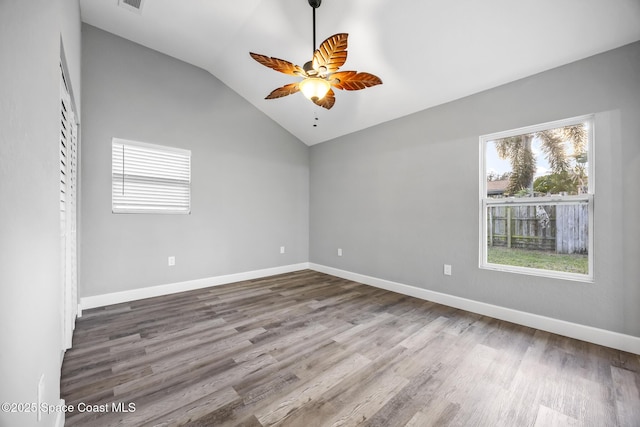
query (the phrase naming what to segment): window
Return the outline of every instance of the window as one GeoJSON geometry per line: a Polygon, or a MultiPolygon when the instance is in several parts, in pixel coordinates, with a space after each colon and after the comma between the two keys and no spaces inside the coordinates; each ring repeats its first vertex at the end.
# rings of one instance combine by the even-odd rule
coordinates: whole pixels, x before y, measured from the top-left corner
{"type": "Polygon", "coordinates": [[[184,214],[190,213],[190,172],[191,152],[186,150],[139,142],[113,138],[112,143],[112,213],[161,213],[184,214]]]}
{"type": "Polygon", "coordinates": [[[480,137],[481,151],[480,204],[480,268],[506,271],[551,277],[587,281],[593,280],[593,115],[576,118],[487,135],[480,137]]]}

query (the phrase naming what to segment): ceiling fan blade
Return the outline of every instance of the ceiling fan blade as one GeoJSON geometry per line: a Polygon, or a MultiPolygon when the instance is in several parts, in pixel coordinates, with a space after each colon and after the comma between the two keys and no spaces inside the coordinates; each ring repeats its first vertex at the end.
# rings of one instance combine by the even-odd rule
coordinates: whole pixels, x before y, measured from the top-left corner
{"type": "Polygon", "coordinates": [[[314,70],[318,71],[320,74],[333,73],[346,62],[347,56],[347,45],[348,33],[338,33],[324,40],[319,47],[314,53],[312,64],[314,70]]]}
{"type": "Polygon", "coordinates": [[[330,89],[325,96],[321,99],[317,100],[317,99],[312,101],[317,105],[322,107],[328,110],[332,108],[335,103],[335,93],[330,89]]]}
{"type": "Polygon", "coordinates": [[[274,57],[270,57],[263,55],[250,52],[250,56],[255,60],[261,64],[265,66],[286,74],[294,76],[298,76],[305,77],[306,75],[303,69],[299,66],[287,61],[274,57]]]}
{"type": "Polygon", "coordinates": [[[275,99],[283,97],[292,94],[299,92],[299,83],[292,83],[276,89],[271,92],[265,99],[275,99]]]}
{"type": "Polygon", "coordinates": [[[334,73],[331,77],[331,83],[333,87],[343,90],[360,90],[377,85],[382,84],[382,80],[378,77],[372,74],[364,72],[348,71],[334,73]]]}

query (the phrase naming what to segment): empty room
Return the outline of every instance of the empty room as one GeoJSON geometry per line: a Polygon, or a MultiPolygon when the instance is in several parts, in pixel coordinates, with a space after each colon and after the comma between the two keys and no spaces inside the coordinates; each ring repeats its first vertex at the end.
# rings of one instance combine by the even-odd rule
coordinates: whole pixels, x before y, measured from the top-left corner
{"type": "Polygon", "coordinates": [[[241,2],[181,0],[0,0],[0,217],[2,224],[0,275],[0,427],[121,426],[640,426],[640,4],[639,0],[537,1],[250,0],[241,2]]]}

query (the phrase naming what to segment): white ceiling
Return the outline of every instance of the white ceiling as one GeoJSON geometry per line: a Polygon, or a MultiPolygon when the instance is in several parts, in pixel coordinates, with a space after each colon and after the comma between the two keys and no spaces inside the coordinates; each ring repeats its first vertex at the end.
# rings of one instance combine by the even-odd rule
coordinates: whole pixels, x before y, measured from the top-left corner
{"type": "Polygon", "coordinates": [[[316,12],[317,43],[336,33],[349,32],[348,60],[340,70],[366,71],[381,77],[383,85],[354,92],[336,90],[336,104],[330,111],[317,107],[299,93],[275,100],[263,99],[275,88],[299,79],[268,69],[250,58],[249,51],[288,60],[301,66],[312,57],[312,10],[307,0],[145,0],[139,14],[118,6],[118,0],[80,0],[82,21],[207,70],[306,144],[312,145],[509,82],[639,40],[640,36],[640,0],[325,0],[316,12]]]}

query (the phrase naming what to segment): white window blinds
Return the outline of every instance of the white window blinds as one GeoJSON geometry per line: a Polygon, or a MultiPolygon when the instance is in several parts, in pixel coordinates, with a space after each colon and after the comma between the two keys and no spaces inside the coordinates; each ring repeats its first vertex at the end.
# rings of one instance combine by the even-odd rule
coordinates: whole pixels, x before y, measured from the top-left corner
{"type": "Polygon", "coordinates": [[[134,141],[112,138],[112,213],[161,213],[184,214],[190,213],[190,168],[191,152],[186,150],[134,141]]]}

